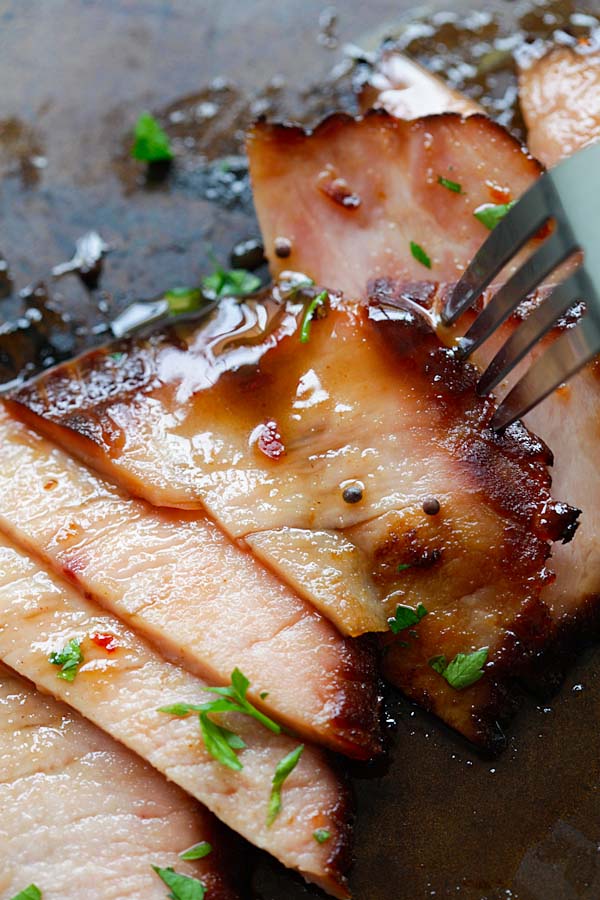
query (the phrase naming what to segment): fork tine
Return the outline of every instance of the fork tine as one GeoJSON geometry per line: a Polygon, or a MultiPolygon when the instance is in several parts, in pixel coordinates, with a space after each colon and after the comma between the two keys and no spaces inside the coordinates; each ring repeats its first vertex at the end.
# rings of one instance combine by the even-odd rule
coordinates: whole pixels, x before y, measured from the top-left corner
{"type": "Polygon", "coordinates": [[[553,391],[557,387],[577,372],[600,351],[600,318],[588,313],[579,325],[562,334],[554,343],[533,365],[502,402],[492,419],[491,426],[494,430],[501,430],[525,414],[553,391]]]}
{"type": "Polygon", "coordinates": [[[481,396],[491,392],[525,356],[537,341],[546,334],[577,300],[581,300],[585,296],[592,296],[587,276],[580,277],[582,273],[576,271],[566,281],[556,287],[552,292],[516,329],[497,353],[482,375],[478,383],[477,392],[481,396]]]}
{"type": "Polygon", "coordinates": [[[557,192],[552,181],[544,174],[523,196],[520,200],[495,227],[472,261],[455,287],[442,314],[443,324],[450,325],[475,302],[496,276],[524,244],[543,226],[550,216],[548,209],[552,208],[552,200],[557,192]]]}
{"type": "Polygon", "coordinates": [[[500,327],[528,294],[532,292],[542,281],[576,249],[576,244],[570,229],[558,227],[548,240],[534,252],[497,292],[479,315],[459,344],[461,355],[466,356],[470,355],[500,327]]]}

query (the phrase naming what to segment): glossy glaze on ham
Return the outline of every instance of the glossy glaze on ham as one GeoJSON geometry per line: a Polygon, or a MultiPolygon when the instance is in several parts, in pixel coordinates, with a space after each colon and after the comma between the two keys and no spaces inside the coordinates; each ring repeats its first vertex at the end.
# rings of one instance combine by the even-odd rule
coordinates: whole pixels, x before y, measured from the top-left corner
{"type": "Polygon", "coordinates": [[[62,451],[13,420],[4,409],[0,413],[0,439],[2,446],[0,528],[48,563],[158,646],[162,653],[213,683],[226,684],[236,664],[251,680],[253,701],[300,735],[359,758],[368,758],[379,750],[377,683],[373,655],[368,647],[343,639],[332,625],[229,540],[202,514],[155,509],[125,496],[62,451]],[[268,690],[267,700],[258,696],[268,690]]]}
{"type": "MultiPolygon", "coordinates": [[[[125,625],[46,570],[0,536],[0,659],[44,691],[63,701],[133,751],[198,800],[241,835],[338,897],[347,896],[343,875],[348,863],[351,813],[346,787],[321,753],[307,745],[298,766],[286,782],[281,814],[269,828],[266,824],[272,777],[279,761],[298,745],[298,740],[283,734],[277,736],[247,717],[230,713],[222,720],[245,740],[247,747],[239,753],[243,771],[231,771],[209,755],[201,739],[196,715],[182,720],[159,712],[159,707],[176,703],[203,703],[207,698],[202,681],[162,658],[125,625]],[[48,656],[74,638],[80,640],[84,661],[72,683],[60,679],[48,656]],[[333,835],[326,844],[318,844],[313,837],[314,829],[324,827],[333,835]],[[91,637],[96,634],[113,636],[114,650],[108,651],[91,637]]],[[[201,816],[210,824],[212,818],[204,811],[201,816]]]]}
{"type": "Polygon", "coordinates": [[[173,867],[178,873],[200,879],[213,900],[234,900],[240,896],[229,881],[235,866],[233,855],[221,846],[232,842],[211,815],[146,763],[64,705],[40,694],[29,684],[0,665],[0,809],[0,895],[9,899],[33,883],[41,890],[44,900],[56,900],[89,894],[92,884],[94,900],[120,900],[123,896],[163,900],[166,889],[150,866],[173,867]],[[198,862],[183,862],[178,854],[200,841],[208,841],[214,850],[198,862]]]}
{"type": "Polygon", "coordinates": [[[388,296],[375,293],[372,309],[333,300],[326,316],[313,321],[309,344],[299,342],[297,326],[303,304],[278,300],[277,290],[271,298],[272,323],[261,335],[255,322],[252,344],[222,332],[234,315],[250,321],[253,307],[225,301],[209,324],[119,345],[121,371],[143,373],[128,392],[115,391],[114,359],[108,352],[96,352],[46,375],[16,396],[34,425],[97,462],[110,477],[160,503],[204,504],[233,537],[244,537],[256,553],[346,632],[384,631],[398,604],[416,607],[421,601],[430,613],[418,628],[419,640],[397,654],[394,645],[386,650],[386,667],[405,690],[475,740],[489,741],[489,726],[482,708],[496,711],[492,699],[478,700],[475,715],[468,692],[459,698],[427,663],[431,657],[489,647],[489,675],[475,693],[482,696],[507,677],[503,661],[518,618],[537,614],[550,541],[570,537],[577,513],[548,496],[547,449],[518,426],[499,439],[486,428],[494,406],[475,397],[476,371],[456,361],[442,346],[415,303],[401,311],[381,313],[388,296]],[[280,456],[266,454],[255,438],[268,422],[276,423],[280,456]],[[362,484],[361,502],[344,502],[344,487],[362,484]],[[431,496],[441,504],[439,515],[427,515],[422,505],[431,496]],[[165,450],[176,438],[181,449],[176,457],[165,450]],[[114,443],[115,423],[121,427],[125,440],[114,443]],[[194,440],[201,434],[202,453],[194,453],[194,440]]]}
{"type": "Polygon", "coordinates": [[[532,153],[548,167],[555,165],[562,159],[600,138],[600,54],[574,50],[569,47],[556,47],[541,58],[522,66],[519,75],[519,102],[528,131],[528,146],[532,153]]]}

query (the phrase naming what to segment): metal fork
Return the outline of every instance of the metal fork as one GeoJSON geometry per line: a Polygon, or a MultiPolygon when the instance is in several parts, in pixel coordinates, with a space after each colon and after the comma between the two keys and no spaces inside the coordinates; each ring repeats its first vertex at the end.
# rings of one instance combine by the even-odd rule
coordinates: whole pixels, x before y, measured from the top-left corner
{"type": "Polygon", "coordinates": [[[500,404],[491,423],[494,430],[501,430],[522,416],[578,371],[600,351],[600,142],[584,149],[540,177],[499,223],[476,255],[451,294],[442,315],[443,322],[449,325],[474,304],[511,258],[551,219],[555,223],[550,235],[496,293],[474,322],[460,343],[459,352],[467,358],[501,326],[527,295],[531,292],[561,264],[578,251],[583,251],[583,263],[558,286],[549,295],[516,329],[495,356],[479,380],[478,393],[482,396],[492,391],[577,301],[585,301],[585,312],[578,324],[564,331],[536,360],[500,404]]]}

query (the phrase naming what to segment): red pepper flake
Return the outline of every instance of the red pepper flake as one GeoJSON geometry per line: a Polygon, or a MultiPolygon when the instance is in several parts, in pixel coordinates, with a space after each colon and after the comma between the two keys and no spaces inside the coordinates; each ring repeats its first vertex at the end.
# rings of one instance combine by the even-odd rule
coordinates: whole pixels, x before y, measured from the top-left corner
{"type": "Polygon", "coordinates": [[[335,202],[347,209],[352,210],[360,206],[361,202],[361,198],[352,189],[344,178],[339,176],[337,170],[329,163],[324,170],[320,172],[317,181],[319,190],[335,202]]]}
{"type": "Polygon", "coordinates": [[[552,234],[554,230],[554,220],[549,220],[543,225],[541,227],[535,235],[535,239],[540,240],[544,240],[552,234]]]}
{"type": "Polygon", "coordinates": [[[285,449],[277,423],[273,420],[269,420],[263,425],[257,440],[258,449],[266,456],[271,459],[277,460],[285,454],[285,449]]]}
{"type": "Polygon", "coordinates": [[[90,640],[98,646],[104,649],[109,653],[111,653],[117,650],[119,646],[119,644],[115,635],[110,633],[101,633],[97,632],[90,635],[90,640]]]}
{"type": "Polygon", "coordinates": [[[497,204],[504,204],[509,203],[512,199],[512,193],[510,188],[502,186],[491,180],[487,180],[486,185],[488,188],[490,196],[493,202],[497,204]]]}

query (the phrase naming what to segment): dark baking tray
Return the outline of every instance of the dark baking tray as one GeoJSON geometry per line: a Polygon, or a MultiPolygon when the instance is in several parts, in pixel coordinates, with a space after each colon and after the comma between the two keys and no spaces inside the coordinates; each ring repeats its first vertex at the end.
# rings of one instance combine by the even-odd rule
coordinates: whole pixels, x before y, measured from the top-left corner
{"type": "MultiPolygon", "coordinates": [[[[19,286],[46,275],[49,267],[71,256],[74,240],[87,228],[97,228],[116,248],[106,264],[103,285],[117,307],[135,296],[148,297],[172,284],[196,281],[205,267],[207,243],[224,259],[233,242],[257,231],[245,205],[227,208],[205,199],[201,191],[162,184],[139,186],[131,181],[123,155],[123,141],[141,108],[157,109],[204,88],[215,75],[258,89],[275,75],[283,75],[292,86],[304,87],[327,75],[341,53],[317,40],[323,3],[312,0],[195,0],[5,0],[0,5],[0,247],[19,286]]],[[[511,729],[507,750],[497,760],[484,760],[435,720],[393,695],[387,701],[392,727],[390,757],[374,769],[352,771],[357,798],[356,863],[351,881],[358,900],[409,900],[456,897],[465,900],[567,900],[600,898],[600,655],[589,650],[581,654],[557,696],[545,706],[527,698],[511,729]]],[[[372,42],[409,9],[405,0],[348,0],[337,4],[340,41],[372,42]]],[[[270,900],[317,896],[261,854],[248,854],[249,896],[270,900]]],[[[509,22],[516,5],[500,0],[495,6],[509,22]]],[[[473,9],[480,4],[460,4],[460,9],[473,9]]]]}

